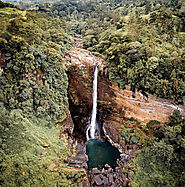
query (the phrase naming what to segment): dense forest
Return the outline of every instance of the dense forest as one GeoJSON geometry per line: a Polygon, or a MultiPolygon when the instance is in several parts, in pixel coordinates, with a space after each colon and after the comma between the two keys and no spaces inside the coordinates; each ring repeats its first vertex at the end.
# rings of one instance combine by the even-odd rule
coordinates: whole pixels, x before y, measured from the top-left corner
{"type": "MultiPolygon", "coordinates": [[[[68,101],[67,95],[68,81],[63,60],[64,52],[72,48],[72,38],[77,34],[83,36],[83,47],[91,51],[95,55],[103,58],[108,62],[109,80],[116,82],[122,90],[126,85],[130,85],[133,92],[137,89],[146,94],[149,93],[159,97],[173,100],[175,103],[185,105],[185,4],[183,0],[146,0],[142,1],[136,0],[65,0],[61,1],[23,0],[13,4],[0,2],[0,131],[0,172],[0,185],[10,186],[9,179],[13,177],[12,186],[37,185],[43,184],[50,185],[53,180],[58,180],[58,186],[75,184],[62,171],[59,176],[52,175],[35,163],[39,160],[35,155],[40,155],[40,149],[43,145],[42,141],[51,134],[55,134],[58,130],[54,124],[62,121],[66,118],[68,101]],[[17,168],[21,171],[30,170],[29,174],[21,178],[17,168]],[[30,176],[37,176],[38,172],[44,178],[37,177],[36,181],[30,180],[30,176]],[[31,126],[35,127],[35,135],[31,136],[31,126]],[[15,145],[13,133],[20,141],[15,145]],[[29,145],[34,142],[37,146],[36,150],[29,145]],[[18,153],[26,151],[22,156],[18,158],[18,153]],[[31,173],[30,164],[34,172],[31,173]],[[44,179],[48,177],[49,183],[44,179]],[[22,137],[26,142],[21,142],[22,137]],[[23,168],[21,162],[25,162],[23,168]],[[5,166],[4,162],[10,164],[5,166]]],[[[173,115],[169,117],[170,121],[163,127],[156,128],[152,138],[145,143],[138,153],[138,157],[134,162],[134,167],[131,177],[131,185],[136,186],[183,186],[185,182],[185,157],[185,122],[179,111],[174,111],[173,115]]],[[[65,165],[62,159],[70,154],[65,147],[65,140],[61,138],[60,142],[56,142],[56,148],[51,147],[51,152],[55,152],[55,149],[59,150],[61,155],[61,162],[65,165]]],[[[41,165],[45,168],[47,160],[41,165]]]]}
{"type": "Polygon", "coordinates": [[[96,55],[103,57],[109,62],[109,78],[119,84],[122,89],[129,84],[133,90],[138,89],[158,96],[164,98],[170,98],[181,104],[185,104],[184,90],[185,90],[184,60],[185,35],[184,18],[185,6],[183,1],[156,1],[128,1],[112,0],[106,1],[102,0],[86,1],[65,0],[63,1],[39,3],[39,1],[26,2],[22,0],[19,4],[22,8],[35,7],[40,12],[44,12],[53,17],[60,17],[64,19],[68,22],[67,26],[71,34],[77,33],[84,35],[84,47],[92,51],[96,55]]]}
{"type": "Polygon", "coordinates": [[[184,186],[185,177],[184,173],[185,171],[183,166],[185,163],[184,155],[185,153],[184,139],[185,133],[185,121],[177,109],[170,118],[170,123],[166,124],[165,127],[160,127],[155,129],[154,138],[149,141],[147,145],[139,151],[136,164],[135,169],[132,174],[132,182],[133,186],[162,186],[160,185],[169,186],[184,186]]]}
{"type": "Polygon", "coordinates": [[[63,160],[69,153],[65,144],[65,138],[57,139],[60,129],[55,124],[60,121],[63,121],[66,117],[68,99],[67,98],[68,79],[62,62],[63,52],[71,47],[71,42],[66,31],[66,21],[55,18],[51,18],[44,14],[31,11],[24,11],[10,4],[4,4],[0,2],[0,66],[0,145],[0,186],[30,186],[34,185],[37,186],[44,185],[49,186],[54,183],[61,185],[69,185],[73,182],[66,178],[65,172],[55,174],[46,169],[52,165],[51,160],[55,160],[59,159],[61,164],[65,165],[63,160]],[[43,152],[43,148],[49,146],[49,153],[43,152]],[[42,156],[43,162],[38,162],[42,156]],[[58,159],[56,153],[57,151],[60,156],[58,159]],[[51,140],[49,144],[47,140],[51,140]]]}

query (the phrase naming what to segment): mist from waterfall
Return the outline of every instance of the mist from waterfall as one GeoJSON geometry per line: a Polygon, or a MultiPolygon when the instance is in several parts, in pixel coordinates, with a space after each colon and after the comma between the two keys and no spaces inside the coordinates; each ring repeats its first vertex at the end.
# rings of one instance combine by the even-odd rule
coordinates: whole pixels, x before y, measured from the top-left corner
{"type": "Polygon", "coordinates": [[[97,86],[98,80],[97,82],[98,74],[98,68],[96,64],[95,67],[94,75],[93,86],[93,107],[91,116],[91,120],[89,125],[87,129],[86,135],[87,139],[87,142],[89,139],[93,139],[95,138],[95,134],[97,129],[97,122],[96,118],[97,112],[97,86]]]}

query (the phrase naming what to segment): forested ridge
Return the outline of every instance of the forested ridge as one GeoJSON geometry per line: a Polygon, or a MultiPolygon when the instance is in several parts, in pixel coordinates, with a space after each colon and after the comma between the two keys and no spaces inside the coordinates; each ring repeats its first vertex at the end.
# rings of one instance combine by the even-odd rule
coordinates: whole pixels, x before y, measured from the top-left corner
{"type": "MultiPolygon", "coordinates": [[[[72,47],[72,40],[76,34],[83,36],[83,47],[91,51],[95,55],[103,58],[108,62],[109,80],[116,82],[122,90],[126,85],[130,85],[133,92],[137,89],[146,95],[148,93],[163,98],[169,99],[178,104],[185,105],[185,4],[183,0],[154,0],[150,1],[128,0],[76,0],[50,1],[36,0],[32,1],[24,0],[12,4],[0,2],[0,117],[0,172],[0,185],[7,186],[12,185],[16,186],[33,185],[51,185],[57,182],[57,186],[68,185],[79,186],[84,173],[78,175],[72,171],[66,173],[60,170],[57,175],[47,171],[48,162],[56,160],[54,153],[59,151],[61,165],[65,168],[64,158],[71,154],[67,151],[64,136],[60,141],[56,140],[51,147],[49,158],[40,150],[47,144],[45,140],[52,134],[56,135],[60,129],[55,125],[67,117],[68,97],[67,93],[68,81],[63,59],[64,53],[72,47]],[[45,158],[42,164],[38,161],[40,156],[45,158]],[[75,180],[68,176],[76,176],[75,180]],[[26,151],[20,158],[20,153],[26,151]],[[36,144],[36,148],[29,145],[36,144]],[[31,127],[35,129],[33,134],[31,127]],[[23,171],[26,175],[20,175],[23,171]],[[14,179],[9,183],[10,178],[14,179]],[[25,142],[20,141],[24,138],[25,142]]],[[[169,122],[162,127],[158,122],[148,123],[146,128],[152,129],[153,135],[141,146],[136,161],[129,163],[134,166],[131,176],[131,185],[136,186],[183,186],[185,182],[184,156],[185,152],[185,121],[179,111],[175,110],[169,118],[169,122]]]]}
{"type": "Polygon", "coordinates": [[[72,185],[77,186],[81,181],[80,177],[84,175],[83,171],[78,170],[78,172],[73,169],[67,169],[67,164],[63,161],[71,154],[67,148],[66,139],[64,135],[59,136],[63,127],[56,124],[63,121],[67,115],[67,110],[68,100],[67,96],[68,80],[65,68],[63,62],[63,52],[71,48],[71,41],[66,30],[66,22],[57,18],[52,18],[45,14],[37,12],[22,10],[8,3],[4,3],[0,2],[0,96],[0,186],[51,186],[55,184],[62,186],[66,185],[68,186],[72,185]],[[61,170],[57,173],[53,173],[54,168],[60,166],[61,170]],[[77,182],[71,181],[71,175],[79,179],[77,182]]]}
{"type": "MultiPolygon", "coordinates": [[[[110,0],[106,1],[102,0],[86,1],[65,0],[63,1],[39,3],[39,1],[33,1],[31,7],[35,6],[38,11],[44,12],[53,17],[61,17],[68,21],[67,26],[71,33],[75,33],[82,34],[85,38],[84,43],[84,47],[92,51],[96,55],[101,56],[107,60],[109,64],[109,78],[119,84],[122,89],[129,84],[133,90],[138,89],[158,96],[164,98],[170,98],[181,104],[185,104],[184,89],[185,91],[184,58],[184,42],[185,35],[184,18],[185,6],[182,0],[174,1],[159,1],[155,0],[151,1],[132,1],[110,0]]],[[[20,2],[23,8],[26,7],[26,1],[20,2]]]]}

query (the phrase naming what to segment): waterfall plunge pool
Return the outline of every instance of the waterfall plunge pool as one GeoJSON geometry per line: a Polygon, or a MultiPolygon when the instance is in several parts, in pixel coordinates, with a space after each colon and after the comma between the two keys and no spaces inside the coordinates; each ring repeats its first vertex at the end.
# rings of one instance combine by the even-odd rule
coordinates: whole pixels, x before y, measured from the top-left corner
{"type": "Polygon", "coordinates": [[[88,156],[89,161],[88,162],[88,167],[89,169],[96,168],[103,168],[105,164],[107,164],[111,166],[113,169],[116,164],[116,161],[119,157],[120,159],[120,153],[117,148],[113,147],[108,141],[102,142],[100,140],[96,139],[90,139],[86,144],[86,152],[88,156]]]}

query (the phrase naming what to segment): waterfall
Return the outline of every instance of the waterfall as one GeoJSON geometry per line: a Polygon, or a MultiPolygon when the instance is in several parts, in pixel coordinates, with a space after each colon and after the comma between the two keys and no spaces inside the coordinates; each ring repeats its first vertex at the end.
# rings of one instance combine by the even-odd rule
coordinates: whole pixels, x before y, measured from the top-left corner
{"type": "Polygon", "coordinates": [[[89,125],[87,129],[86,136],[87,136],[87,140],[91,139],[89,138],[93,139],[95,138],[95,134],[97,126],[96,123],[98,122],[96,122],[97,106],[97,85],[98,81],[97,83],[98,73],[98,68],[96,64],[95,67],[94,75],[93,86],[93,107],[91,116],[91,120],[89,125]],[[90,134],[90,138],[89,136],[90,134]]]}

